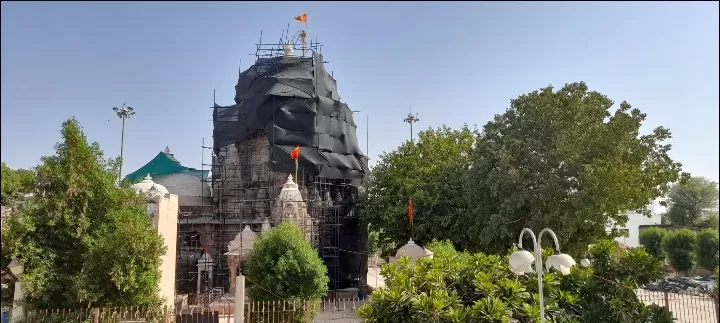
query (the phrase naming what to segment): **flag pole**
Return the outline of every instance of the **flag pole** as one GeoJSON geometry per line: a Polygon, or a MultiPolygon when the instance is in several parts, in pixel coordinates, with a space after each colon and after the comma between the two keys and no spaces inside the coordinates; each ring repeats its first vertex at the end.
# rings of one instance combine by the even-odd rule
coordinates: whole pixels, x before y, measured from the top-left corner
{"type": "Polygon", "coordinates": [[[408,202],[408,214],[411,225],[411,235],[410,239],[412,240],[414,236],[414,216],[412,198],[410,198],[408,202]]]}
{"type": "Polygon", "coordinates": [[[298,173],[299,164],[298,159],[299,161],[299,155],[298,158],[295,159],[295,177],[295,182],[299,184],[298,173]]]}

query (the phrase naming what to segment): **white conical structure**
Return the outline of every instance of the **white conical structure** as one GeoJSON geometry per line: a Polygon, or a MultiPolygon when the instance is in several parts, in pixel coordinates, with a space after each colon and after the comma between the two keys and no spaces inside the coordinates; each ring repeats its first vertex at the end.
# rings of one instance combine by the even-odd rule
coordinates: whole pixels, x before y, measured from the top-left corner
{"type": "Polygon", "coordinates": [[[293,180],[292,175],[289,175],[286,182],[280,192],[276,200],[274,209],[272,213],[272,218],[273,222],[278,223],[282,221],[290,221],[299,226],[305,233],[307,238],[310,239],[311,223],[307,210],[307,205],[303,199],[297,184],[293,180]]]}
{"type": "Polygon", "coordinates": [[[247,224],[243,230],[237,234],[233,240],[229,242],[228,247],[228,251],[225,255],[236,255],[244,258],[252,250],[254,242],[258,236],[247,224]]]}
{"type": "Polygon", "coordinates": [[[434,254],[429,250],[424,248],[418,245],[411,239],[410,239],[407,244],[399,248],[396,253],[395,258],[393,262],[403,257],[407,257],[414,261],[414,260],[425,257],[432,258],[434,254]]]}

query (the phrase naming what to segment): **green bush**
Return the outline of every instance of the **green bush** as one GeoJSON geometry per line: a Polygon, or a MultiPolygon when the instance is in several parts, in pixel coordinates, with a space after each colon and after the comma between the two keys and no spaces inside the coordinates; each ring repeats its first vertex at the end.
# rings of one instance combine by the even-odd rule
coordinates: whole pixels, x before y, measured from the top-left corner
{"type": "Polygon", "coordinates": [[[696,246],[696,236],[694,232],[688,229],[682,229],[668,232],[663,241],[663,248],[672,267],[679,272],[686,272],[689,270],[694,268],[696,259],[695,260],[696,246]]]}
{"type": "Polygon", "coordinates": [[[665,254],[662,247],[662,241],[667,233],[666,229],[655,227],[650,227],[640,232],[639,237],[639,241],[640,243],[650,255],[661,261],[665,261],[665,254]]]}
{"type": "MultiPolygon", "coordinates": [[[[327,269],[319,257],[317,252],[306,239],[300,228],[293,224],[284,222],[261,235],[254,243],[253,248],[244,264],[244,272],[248,281],[248,295],[251,301],[274,301],[283,300],[306,301],[317,301],[327,293],[329,279],[327,275],[327,269]]],[[[283,317],[281,321],[286,322],[304,322],[305,311],[300,309],[295,313],[285,313],[289,317],[283,317]]]]}
{"type": "MultiPolygon", "coordinates": [[[[431,322],[508,322],[513,319],[523,323],[539,321],[539,300],[536,275],[515,276],[508,268],[509,257],[455,251],[449,242],[433,242],[426,247],[435,253],[433,258],[422,258],[411,263],[406,257],[396,263],[383,265],[382,273],[385,277],[386,287],[375,290],[370,301],[358,310],[358,314],[366,322],[410,323],[431,322]]],[[[573,267],[569,276],[561,276],[554,271],[546,273],[543,278],[546,319],[550,322],[608,322],[629,323],[646,322],[661,323],[670,322],[667,310],[646,306],[635,295],[634,290],[637,286],[658,279],[661,275],[661,264],[641,248],[625,251],[612,242],[597,243],[591,251],[594,266],[590,268],[573,267]]]]}
{"type": "Polygon", "coordinates": [[[697,234],[697,261],[699,266],[706,269],[711,270],[719,266],[720,248],[719,244],[720,240],[718,230],[711,229],[707,229],[697,234]]]}

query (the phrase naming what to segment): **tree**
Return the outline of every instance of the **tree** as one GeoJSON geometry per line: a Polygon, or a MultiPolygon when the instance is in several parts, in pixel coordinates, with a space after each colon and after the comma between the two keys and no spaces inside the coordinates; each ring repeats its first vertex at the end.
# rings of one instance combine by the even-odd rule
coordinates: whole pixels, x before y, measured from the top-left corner
{"type": "Polygon", "coordinates": [[[655,227],[651,227],[643,230],[639,233],[639,242],[645,249],[648,253],[660,261],[664,261],[666,257],[662,246],[662,242],[664,238],[667,233],[667,230],[661,228],[655,227]]]}
{"type": "Polygon", "coordinates": [[[718,231],[719,230],[707,229],[697,234],[697,261],[699,266],[709,270],[713,270],[713,268],[717,268],[720,262],[720,239],[718,231]]]}
{"type": "Polygon", "coordinates": [[[318,300],[327,293],[329,279],[327,275],[327,269],[319,257],[317,252],[306,239],[300,228],[290,222],[282,222],[259,237],[253,244],[253,248],[244,264],[244,272],[251,284],[248,287],[248,295],[252,301],[299,300],[318,300]]]}
{"type": "Polygon", "coordinates": [[[679,226],[692,226],[700,224],[704,222],[708,225],[712,225],[713,219],[716,224],[718,215],[717,210],[719,194],[717,183],[702,177],[691,177],[672,186],[668,195],[668,199],[662,203],[667,207],[667,213],[664,215],[670,223],[679,226]]]}
{"type": "Polygon", "coordinates": [[[10,168],[3,162],[1,166],[1,174],[2,178],[0,182],[2,187],[2,205],[6,206],[12,204],[12,202],[16,200],[17,195],[34,192],[34,187],[36,180],[34,170],[20,169],[14,170],[10,168]]]}
{"type": "Polygon", "coordinates": [[[458,222],[466,208],[466,198],[462,189],[464,179],[469,163],[469,158],[477,133],[466,126],[458,130],[444,126],[419,132],[417,142],[406,142],[392,152],[381,154],[378,162],[372,171],[365,190],[360,199],[360,213],[364,222],[372,224],[374,230],[378,232],[381,245],[404,245],[414,232],[413,239],[419,243],[429,242],[433,239],[451,239],[462,248],[476,237],[466,230],[465,223],[458,222]],[[408,217],[408,199],[412,199],[414,208],[414,228],[411,227],[408,217]]]}
{"type": "Polygon", "coordinates": [[[539,230],[548,227],[556,231],[565,249],[580,252],[596,239],[606,237],[606,225],[611,222],[621,226],[627,222],[626,210],[633,210],[649,216],[651,211],[646,207],[653,199],[665,195],[669,188],[669,184],[678,180],[681,166],[668,156],[671,146],[662,142],[671,137],[670,131],[660,126],[648,134],[640,135],[640,128],[647,115],[623,101],[612,114],[613,101],[601,93],[590,91],[584,82],[566,85],[557,91],[547,87],[512,100],[509,109],[485,125],[472,156],[467,190],[475,208],[463,213],[456,221],[475,237],[473,249],[488,251],[508,249],[523,227],[539,230]]]}
{"type": "Polygon", "coordinates": [[[2,233],[2,262],[18,257],[25,263],[25,271],[22,278],[28,308],[79,308],[110,306],[129,306],[154,307],[160,304],[158,289],[160,256],[165,252],[162,239],[155,231],[145,209],[145,200],[127,186],[116,187],[117,160],[105,160],[98,143],[89,144],[77,120],[72,118],[63,123],[61,132],[63,140],[55,146],[55,155],[42,158],[42,164],[37,167],[36,195],[10,219],[2,233]]]}
{"type": "Polygon", "coordinates": [[[672,267],[679,272],[686,272],[695,267],[696,244],[697,242],[695,233],[688,229],[678,229],[680,230],[671,231],[666,235],[663,241],[663,248],[672,267]]]}

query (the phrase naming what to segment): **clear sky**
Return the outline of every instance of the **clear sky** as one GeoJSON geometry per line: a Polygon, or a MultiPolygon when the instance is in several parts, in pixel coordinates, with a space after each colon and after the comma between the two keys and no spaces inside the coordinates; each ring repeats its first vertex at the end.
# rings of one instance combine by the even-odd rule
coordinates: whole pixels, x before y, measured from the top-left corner
{"type": "Polygon", "coordinates": [[[289,22],[292,32],[302,28],[292,17],[308,12],[308,37],[321,40],[328,71],[333,71],[342,97],[356,113],[360,146],[365,149],[366,113],[370,116],[370,157],[374,159],[381,151],[390,151],[409,138],[409,126],[402,121],[411,106],[421,119],[414,130],[445,124],[456,127],[465,123],[482,125],[509,106],[510,99],[550,84],[557,86],[580,80],[618,102],[625,100],[649,115],[644,132],[662,124],[674,132],[672,156],[694,174],[719,180],[719,99],[718,2],[578,2],[574,3],[470,2],[287,2],[72,2],[1,2],[1,158],[13,168],[35,166],[42,155],[52,154],[62,121],[75,114],[91,141],[98,141],[109,156],[119,156],[121,124],[111,109],[126,102],[138,112],[126,125],[124,174],[141,167],[167,145],[184,165],[200,168],[203,137],[209,146],[212,138],[211,108],[215,88],[218,105],[232,105],[239,68],[249,67],[261,29],[268,41],[278,39],[289,22]]]}

